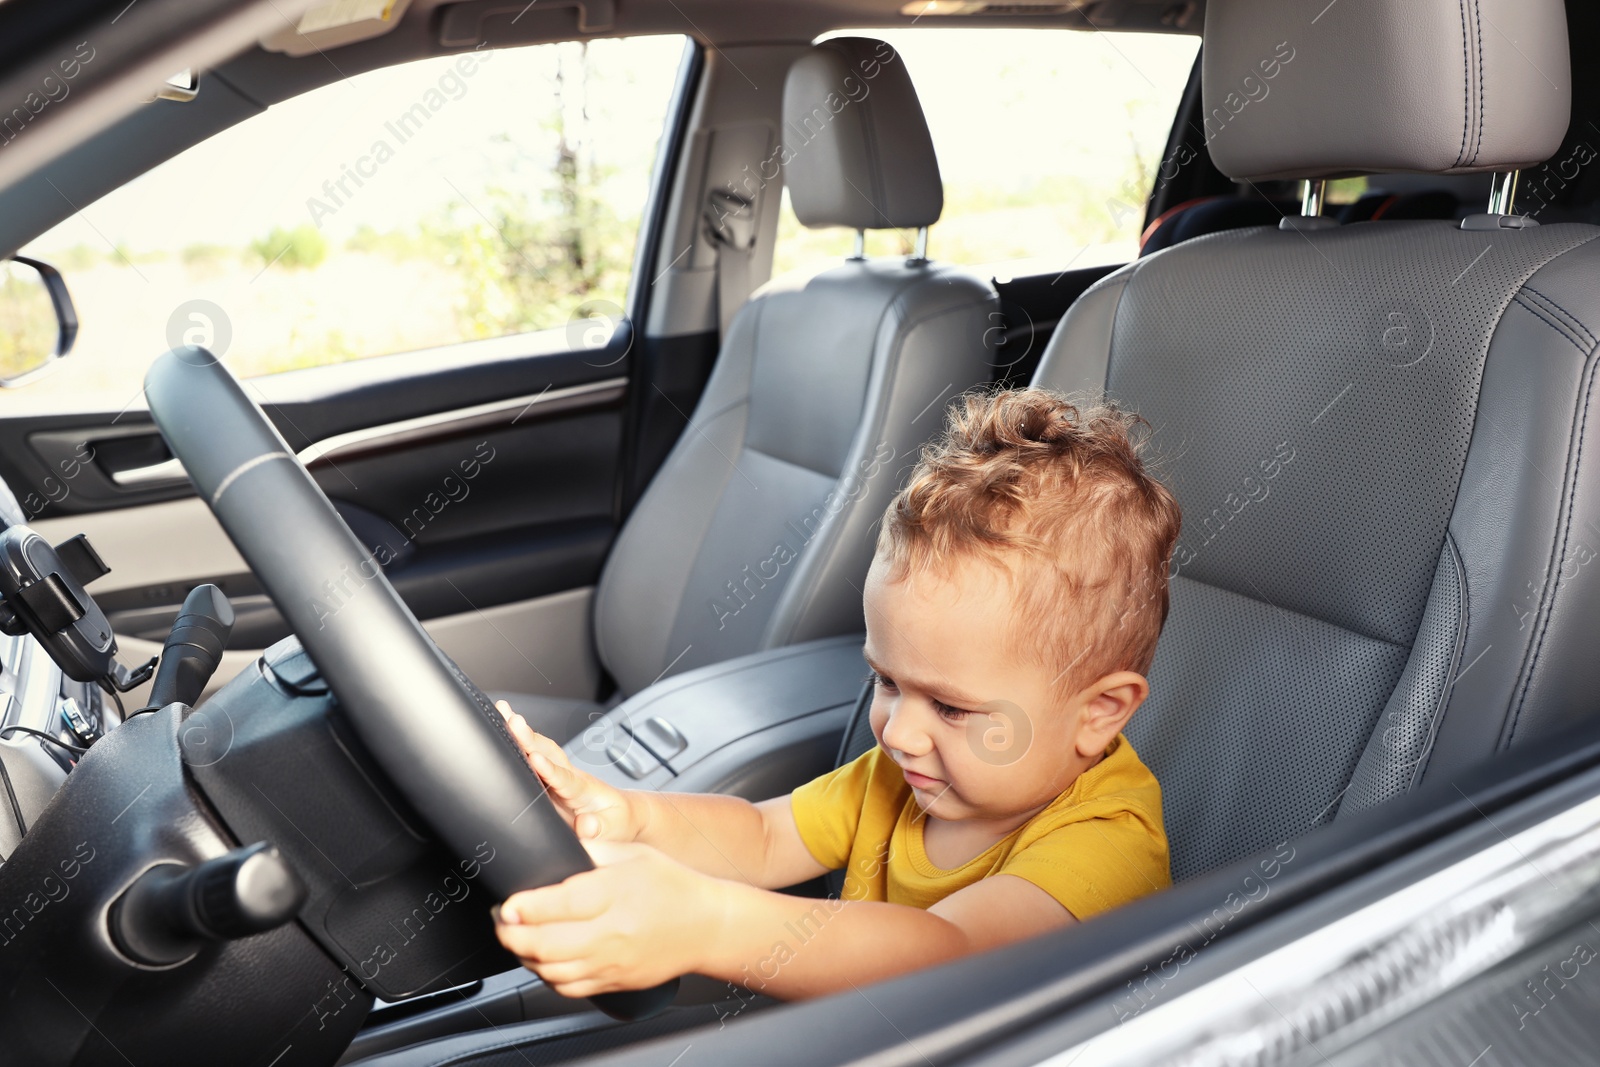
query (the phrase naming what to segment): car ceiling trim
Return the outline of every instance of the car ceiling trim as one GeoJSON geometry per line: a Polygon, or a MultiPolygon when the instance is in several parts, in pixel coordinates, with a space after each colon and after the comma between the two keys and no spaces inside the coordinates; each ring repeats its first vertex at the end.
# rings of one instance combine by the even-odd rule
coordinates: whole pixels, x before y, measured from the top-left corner
{"type": "Polygon", "coordinates": [[[37,93],[46,80],[62,80],[58,61],[77,54],[73,44],[80,41],[93,49],[72,82],[70,97],[30,116],[24,137],[19,137],[0,154],[0,189],[7,188],[57,161],[73,149],[149,103],[174,69],[211,67],[254,46],[259,38],[304,13],[316,0],[160,0],[154,3],[88,0],[8,1],[0,5],[0,42],[8,60],[0,74],[0,97],[8,108],[37,93]]]}

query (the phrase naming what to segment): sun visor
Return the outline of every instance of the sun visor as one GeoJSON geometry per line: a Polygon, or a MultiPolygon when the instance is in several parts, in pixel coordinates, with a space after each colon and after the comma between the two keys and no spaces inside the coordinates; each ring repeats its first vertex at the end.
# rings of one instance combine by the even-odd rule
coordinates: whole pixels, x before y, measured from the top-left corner
{"type": "Polygon", "coordinates": [[[265,50],[285,53],[291,56],[302,56],[383,35],[393,30],[403,16],[411,0],[334,0],[308,9],[293,25],[262,39],[259,44],[265,50]]]}

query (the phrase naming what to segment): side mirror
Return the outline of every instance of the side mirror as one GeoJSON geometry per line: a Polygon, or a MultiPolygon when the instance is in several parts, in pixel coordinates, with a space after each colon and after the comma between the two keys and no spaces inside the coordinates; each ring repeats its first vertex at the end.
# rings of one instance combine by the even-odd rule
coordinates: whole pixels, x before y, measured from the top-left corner
{"type": "Polygon", "coordinates": [[[63,278],[55,268],[43,262],[19,256],[0,262],[0,387],[13,387],[26,384],[56,359],[70,352],[78,330],[78,320],[63,278]]]}

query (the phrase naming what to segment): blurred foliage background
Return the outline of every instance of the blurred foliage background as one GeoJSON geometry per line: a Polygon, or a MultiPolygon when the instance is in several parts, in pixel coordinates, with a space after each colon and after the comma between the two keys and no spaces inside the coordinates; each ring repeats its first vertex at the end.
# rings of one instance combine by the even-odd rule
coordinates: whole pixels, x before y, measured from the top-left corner
{"type": "Polygon", "coordinates": [[[0,379],[12,378],[34,370],[46,363],[54,353],[59,339],[59,323],[49,292],[37,270],[30,266],[8,261],[0,267],[0,379]]]}

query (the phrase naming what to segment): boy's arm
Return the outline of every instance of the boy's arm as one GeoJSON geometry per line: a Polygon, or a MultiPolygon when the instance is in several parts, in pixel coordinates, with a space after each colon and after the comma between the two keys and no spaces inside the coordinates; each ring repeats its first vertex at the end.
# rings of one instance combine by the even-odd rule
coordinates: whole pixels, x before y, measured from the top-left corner
{"type": "Polygon", "coordinates": [[[504,701],[496,704],[533,770],[542,778],[561,817],[585,840],[635,841],[651,845],[689,867],[718,878],[777,889],[823,874],[826,869],[814,859],[798,833],[788,795],[754,804],[741,798],[710,794],[676,794],[619,789],[574,766],[562,747],[551,739],[532,730],[504,701]]]}
{"type": "Polygon", "coordinates": [[[647,988],[684,973],[698,972],[786,1000],[840,991],[1037,934],[1075,921],[1070,912],[1043,890],[1016,875],[995,874],[949,896],[927,911],[906,905],[796,897],[709,876],[639,843],[586,842],[597,867],[554,885],[515,894],[499,907],[497,931],[501,943],[563,996],[582,997],[615,990],[647,988]]]}
{"type": "Polygon", "coordinates": [[[636,840],[654,847],[690,867],[715,877],[763,888],[784,888],[820,875],[828,870],[810,854],[799,834],[788,794],[756,803],[740,798],[714,794],[676,794],[629,790],[629,801],[637,805],[639,830],[636,840]]]}
{"type": "Polygon", "coordinates": [[[878,902],[801,898],[730,883],[725,888],[724,926],[718,935],[707,939],[706,957],[695,970],[714,978],[735,982],[779,999],[805,998],[836,992],[1033,936],[1078,920],[1046,891],[1017,876],[998,873],[950,895],[928,909],[878,902]]]}

